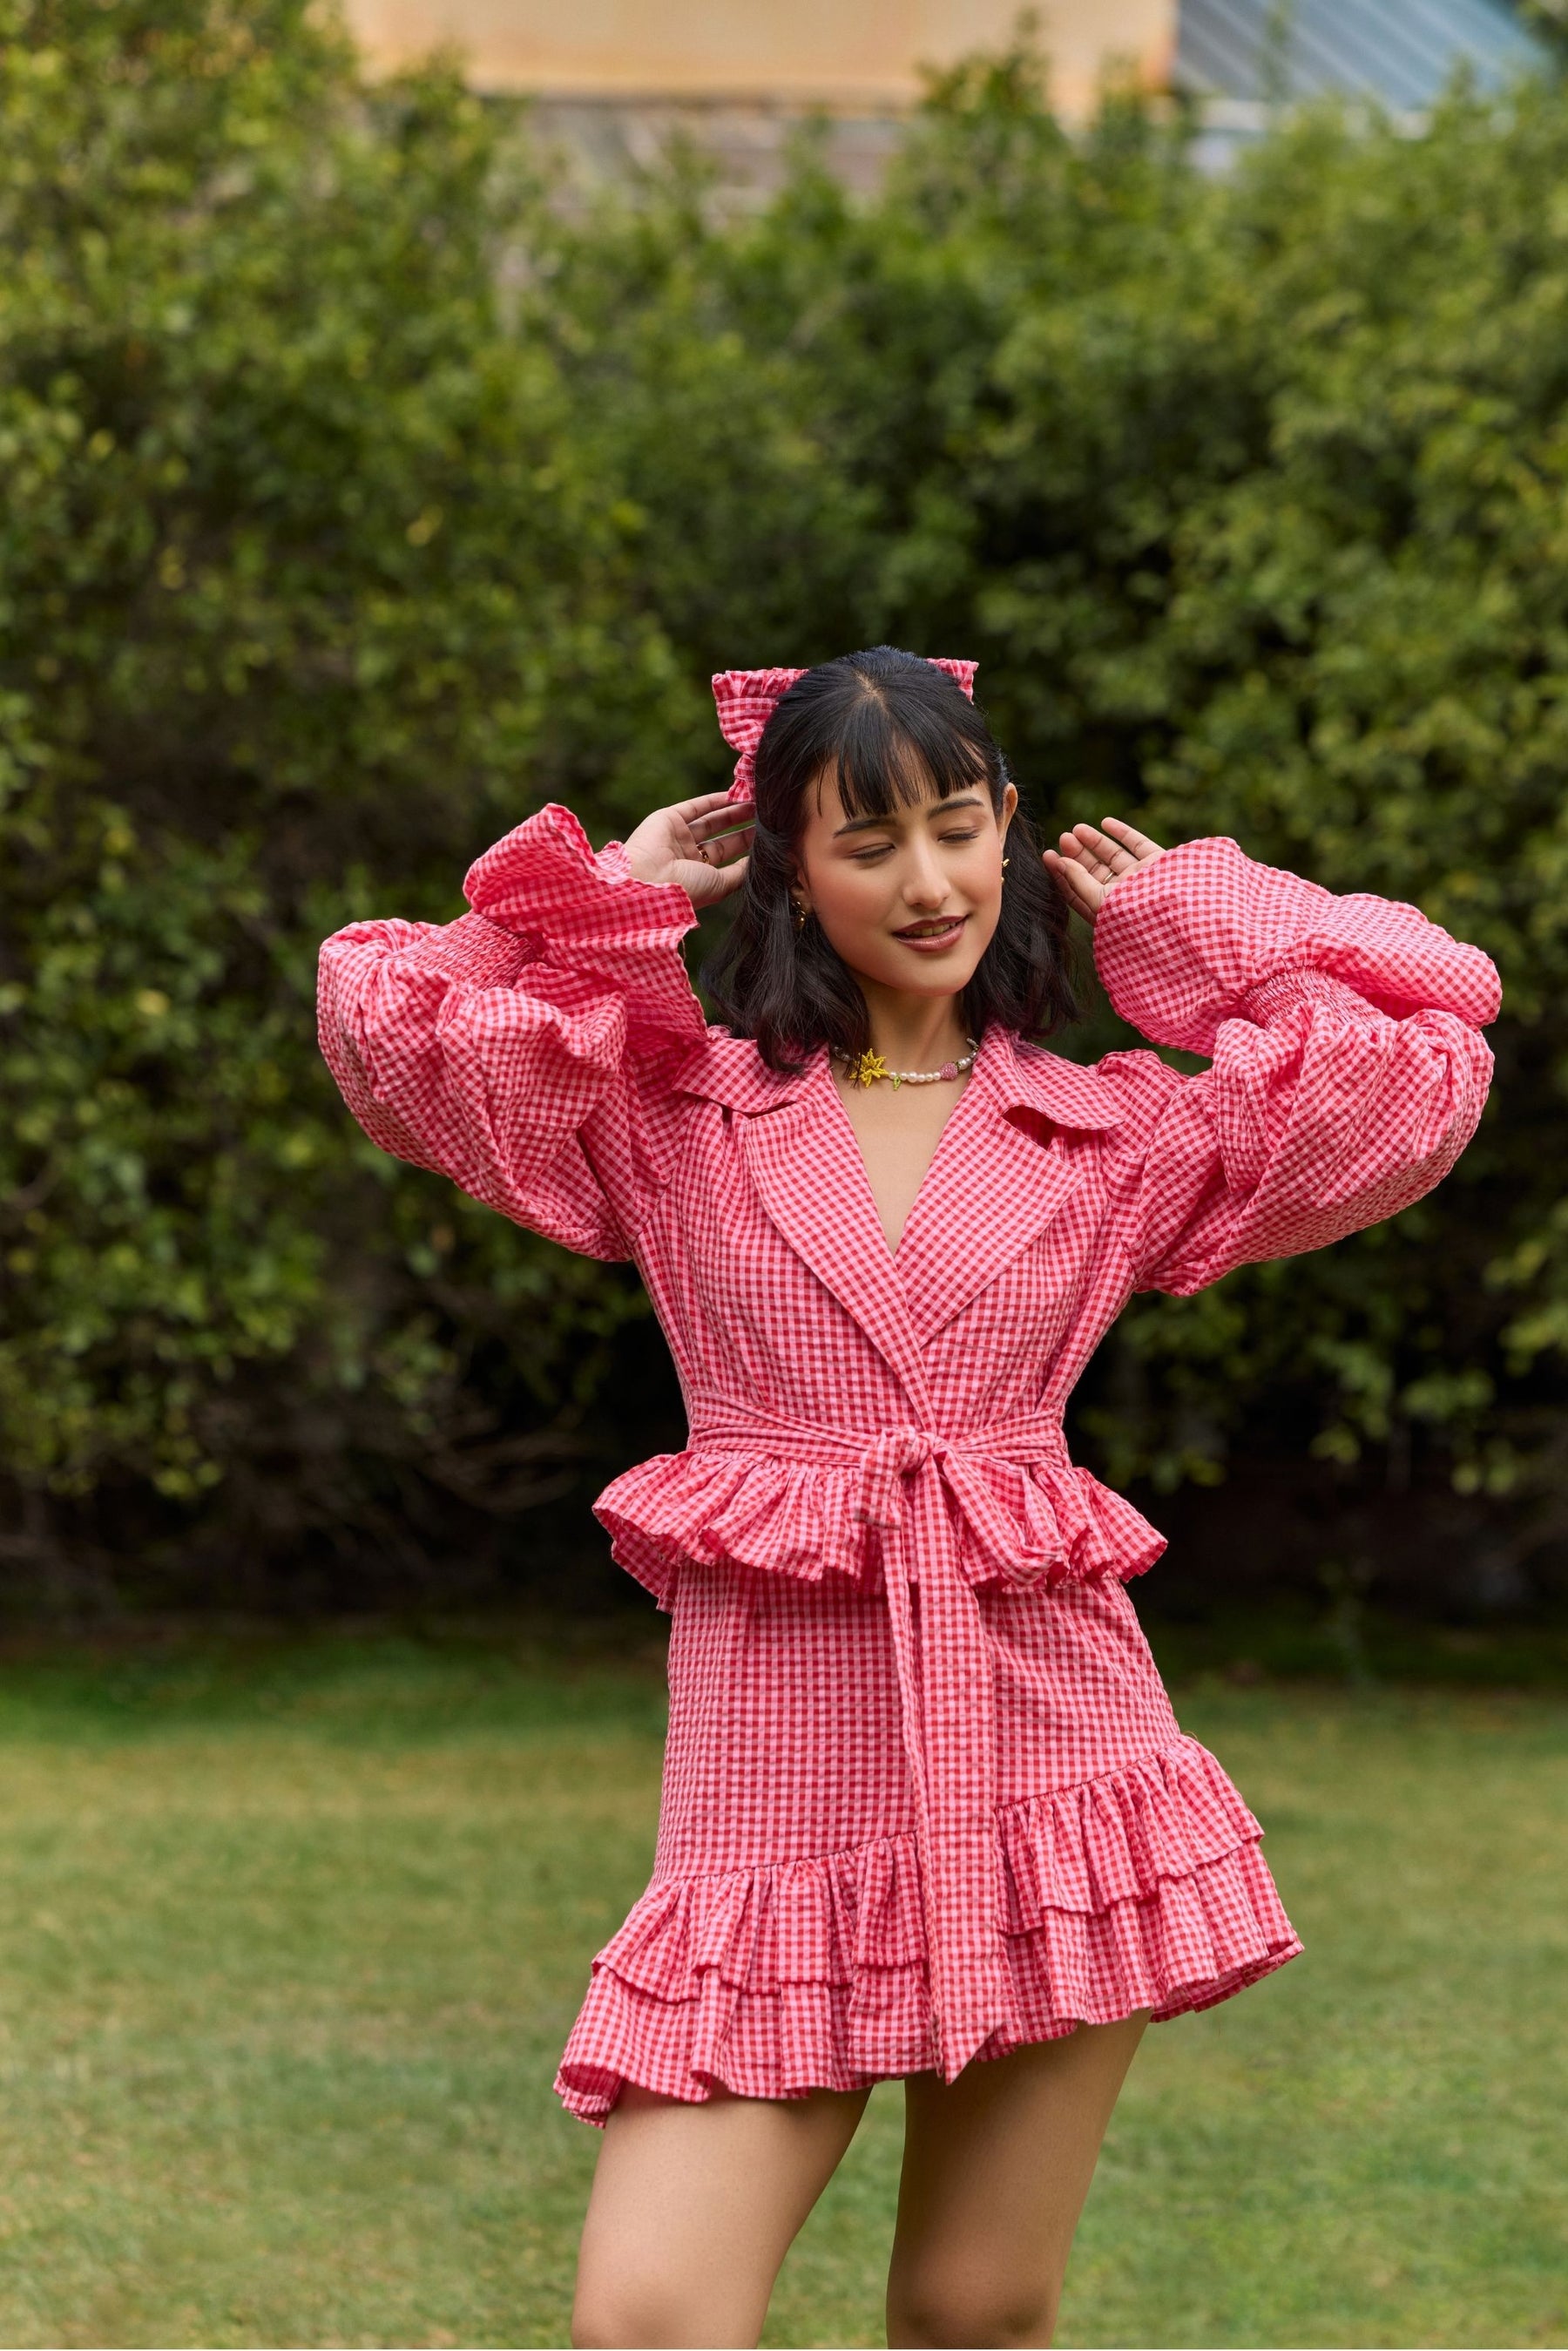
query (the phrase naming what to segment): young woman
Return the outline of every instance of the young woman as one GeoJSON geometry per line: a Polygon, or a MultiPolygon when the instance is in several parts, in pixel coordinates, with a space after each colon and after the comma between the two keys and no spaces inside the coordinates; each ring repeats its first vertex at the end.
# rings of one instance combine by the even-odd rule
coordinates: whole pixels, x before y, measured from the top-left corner
{"type": "Polygon", "coordinates": [[[1145,1519],[1067,1458],[1062,1414],[1084,1364],[1133,1290],[1194,1291],[1241,1263],[1317,1248],[1414,1202],[1449,1169],[1481,1113],[1499,989],[1490,962],[1404,904],[1324,891],[1210,837],[1163,851],[1125,822],[1079,823],[1042,854],[972,696],[972,666],[877,648],[807,670],[725,674],[714,684],[736,785],[660,810],[596,854],[570,810],[551,803],[477,860],[454,924],[355,923],[323,948],[320,1040],[350,1109],[372,1138],[574,1250],[638,1263],[673,1352],[691,1423],[688,1447],[618,1477],[594,1505],[621,1562],[671,1611],[670,1730],[650,1886],[599,1956],[556,2083],[567,2107],[606,2131],[584,2236],[573,2341],[580,2345],[754,2345],[784,2252],[845,2151],[874,2081],[904,2079],[908,2134],[887,2307],[891,2345],[1048,2344],[1069,2247],[1109,2114],[1145,2025],[1226,1999],[1301,1949],[1258,1849],[1261,1828],[1213,1755],[1179,1729],[1125,1588],[1164,1548],[1145,1519]],[[1080,1068],[1033,1041],[1069,1018],[1068,909],[1086,915],[1112,1003],[1149,1039],[1212,1056],[1190,1077],[1140,1050],[1080,1068]],[[741,894],[711,983],[727,1026],[707,1026],[680,953],[697,909],[741,894]]]}

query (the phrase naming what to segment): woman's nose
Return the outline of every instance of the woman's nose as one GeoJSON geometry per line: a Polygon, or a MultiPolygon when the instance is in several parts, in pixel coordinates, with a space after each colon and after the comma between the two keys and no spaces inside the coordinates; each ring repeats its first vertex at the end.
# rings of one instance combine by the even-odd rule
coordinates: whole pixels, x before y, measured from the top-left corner
{"type": "Polygon", "coordinates": [[[947,895],[947,877],[930,845],[922,843],[911,849],[909,864],[903,880],[903,894],[910,904],[939,906],[947,895]]]}

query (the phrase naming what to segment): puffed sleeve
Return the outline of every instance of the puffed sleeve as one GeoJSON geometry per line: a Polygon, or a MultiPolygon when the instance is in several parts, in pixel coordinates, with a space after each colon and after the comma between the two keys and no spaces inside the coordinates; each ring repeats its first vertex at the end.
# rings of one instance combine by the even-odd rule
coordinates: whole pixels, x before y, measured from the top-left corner
{"type": "Polygon", "coordinates": [[[1147,1050],[1109,1055],[1100,1066],[1125,1106],[1114,1189],[1135,1287],[1190,1294],[1241,1264],[1312,1250],[1396,1214],[1429,1191],[1448,1173],[1477,1127],[1490,1080],[1491,1054],[1480,1029],[1499,1011],[1499,975],[1482,950],[1457,941],[1411,905],[1361,893],[1343,895],[1248,857],[1231,839],[1212,837],[1175,847],[1114,885],[1095,925],[1096,960],[1116,1010],[1151,1041],[1212,1056],[1208,1071],[1182,1076],[1147,1050]]]}
{"type": "Polygon", "coordinates": [[[374,1142],[396,1156],[448,1176],[463,1189],[518,1223],[588,1257],[623,1259],[667,1174],[670,1104],[661,1077],[707,1036],[703,1014],[687,977],[679,942],[697,916],[683,887],[646,883],[631,873],[619,841],[596,853],[573,811],[551,802],[481,855],[464,879],[470,911],[447,925],[389,919],[352,923],[324,942],[318,966],[318,1035],[322,1051],[352,1113],[374,1142]]]}

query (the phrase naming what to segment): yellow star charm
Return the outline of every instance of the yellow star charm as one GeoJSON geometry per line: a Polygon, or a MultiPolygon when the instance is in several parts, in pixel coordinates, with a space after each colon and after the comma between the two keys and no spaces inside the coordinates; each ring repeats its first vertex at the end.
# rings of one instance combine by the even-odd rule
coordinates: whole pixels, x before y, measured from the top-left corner
{"type": "Polygon", "coordinates": [[[861,1055],[857,1065],[856,1075],[860,1085],[868,1086],[874,1080],[889,1074],[883,1057],[868,1050],[861,1055]]]}

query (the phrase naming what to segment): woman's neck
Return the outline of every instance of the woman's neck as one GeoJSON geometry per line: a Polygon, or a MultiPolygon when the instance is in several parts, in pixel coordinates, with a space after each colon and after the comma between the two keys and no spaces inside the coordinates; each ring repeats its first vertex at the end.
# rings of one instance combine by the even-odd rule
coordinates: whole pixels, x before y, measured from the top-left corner
{"type": "Polygon", "coordinates": [[[891,1068],[920,1071],[940,1068],[945,1061],[961,1057],[968,1048],[961,1016],[961,999],[958,995],[940,997],[909,994],[861,981],[868,1010],[870,1048],[891,1068]]]}

